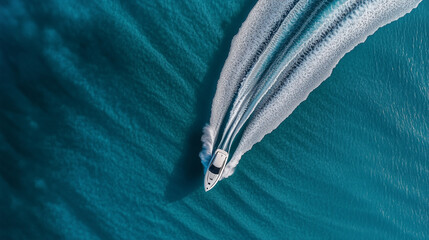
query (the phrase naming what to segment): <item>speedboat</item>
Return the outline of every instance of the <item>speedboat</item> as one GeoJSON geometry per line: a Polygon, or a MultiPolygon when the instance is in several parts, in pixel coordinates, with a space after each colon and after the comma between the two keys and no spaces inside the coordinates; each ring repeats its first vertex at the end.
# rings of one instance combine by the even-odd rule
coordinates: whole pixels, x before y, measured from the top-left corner
{"type": "Polygon", "coordinates": [[[207,170],[205,176],[204,183],[204,187],[206,192],[213,188],[217,183],[220,179],[221,177],[227,162],[228,157],[228,153],[225,151],[221,149],[217,149],[214,154],[207,170]]]}

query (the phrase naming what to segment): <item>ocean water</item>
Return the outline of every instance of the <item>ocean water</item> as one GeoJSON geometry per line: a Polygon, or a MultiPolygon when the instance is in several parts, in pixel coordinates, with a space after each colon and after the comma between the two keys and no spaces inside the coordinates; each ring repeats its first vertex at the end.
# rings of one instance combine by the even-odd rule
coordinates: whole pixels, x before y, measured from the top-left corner
{"type": "Polygon", "coordinates": [[[0,202],[0,239],[345,239],[428,239],[429,232],[429,2],[424,0],[411,13],[379,30],[341,59],[329,78],[311,93],[280,126],[242,156],[234,174],[206,194],[203,188],[203,167],[198,156],[201,149],[202,128],[209,122],[211,106],[220,74],[228,54],[232,39],[257,1],[145,1],[125,2],[104,0],[95,2],[48,0],[41,3],[17,0],[0,1],[0,202]]]}

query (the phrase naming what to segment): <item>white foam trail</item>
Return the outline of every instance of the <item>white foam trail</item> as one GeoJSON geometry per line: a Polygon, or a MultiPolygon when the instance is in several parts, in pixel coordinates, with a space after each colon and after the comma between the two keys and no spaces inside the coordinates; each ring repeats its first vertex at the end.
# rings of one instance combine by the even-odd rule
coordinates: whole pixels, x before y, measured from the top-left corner
{"type": "Polygon", "coordinates": [[[268,36],[266,39],[270,40],[266,45],[265,49],[261,51],[255,64],[251,67],[249,72],[245,75],[238,90],[238,93],[233,104],[228,121],[225,128],[227,133],[224,135],[220,144],[221,148],[225,148],[229,145],[228,141],[237,125],[240,118],[246,110],[246,107],[252,99],[251,100],[252,95],[251,92],[263,74],[263,70],[267,68],[267,64],[270,64],[273,57],[271,53],[277,46],[277,42],[281,41],[281,33],[285,34],[291,30],[291,25],[294,21],[290,17],[295,15],[290,11],[298,11],[303,8],[303,3],[298,1],[285,1],[286,5],[284,10],[280,16],[280,19],[276,21],[276,26],[279,25],[277,32],[273,33],[272,37],[268,36]]]}
{"type": "MultiPolygon", "coordinates": [[[[245,76],[245,72],[253,65],[255,56],[264,44],[264,41],[275,24],[276,20],[280,18],[282,13],[279,9],[285,9],[292,1],[266,1],[265,4],[257,4],[251,11],[250,15],[256,16],[246,20],[241,27],[239,32],[232,40],[230,52],[222,70],[217,86],[216,94],[213,100],[209,127],[213,134],[201,137],[212,143],[216,142],[219,133],[219,129],[233,99],[235,93],[238,91],[240,84],[245,76]],[[271,16],[273,17],[265,20],[266,16],[271,16]]],[[[205,166],[208,163],[206,158],[200,159],[205,166]]],[[[204,150],[213,153],[213,148],[204,150]]]]}
{"type": "MultiPolygon", "coordinates": [[[[224,135],[220,145],[225,150],[229,151],[235,137],[265,93],[272,85],[275,81],[275,77],[264,75],[268,74],[264,71],[268,68],[273,68],[278,71],[271,74],[278,74],[279,65],[287,66],[286,62],[291,60],[290,56],[298,51],[296,48],[293,48],[293,43],[298,40],[297,37],[304,37],[297,33],[290,34],[296,26],[298,33],[303,32],[310,22],[308,21],[301,23],[297,27],[300,14],[299,13],[312,6],[311,1],[295,1],[288,5],[288,7],[282,15],[286,15],[264,52],[260,56],[256,64],[252,68],[240,88],[237,96],[232,107],[231,114],[226,126],[227,134],[224,135]],[[286,52],[290,54],[280,58],[283,62],[278,63],[279,59],[275,59],[276,55],[272,52],[286,52]],[[287,43],[288,36],[290,38],[287,43]]],[[[326,1],[324,1],[319,1],[312,10],[314,13],[306,18],[310,20],[326,1]]]]}
{"type": "MultiPolygon", "coordinates": [[[[209,128],[212,132],[203,135],[203,142],[211,148],[205,152],[211,154],[218,135],[223,133],[230,145],[247,121],[247,126],[234,153],[223,174],[224,179],[232,174],[242,155],[249,150],[267,134],[274,130],[283,120],[287,118],[298,105],[307,98],[308,94],[323,82],[331,73],[333,69],[342,57],[379,28],[399,18],[409,12],[419,4],[421,0],[344,0],[326,4],[320,13],[309,15],[304,12],[306,4],[316,3],[316,1],[301,1],[297,3],[287,1],[282,4],[274,0],[266,0],[258,2],[241,28],[231,47],[230,54],[223,69],[213,104],[209,128]],[[311,23],[305,32],[295,32],[288,38],[297,40],[287,43],[293,45],[281,54],[275,54],[276,42],[284,29],[280,27],[276,37],[272,38],[268,48],[259,56],[258,61],[252,65],[250,57],[262,42],[286,8],[292,4],[296,4],[285,21],[284,25],[296,17],[313,18],[311,23]],[[227,113],[236,93],[238,93],[230,111],[228,124],[224,131],[220,131],[221,124],[227,113]]],[[[202,157],[202,163],[210,160],[202,157]]],[[[301,20],[299,24],[304,24],[306,20],[301,20]]]]}

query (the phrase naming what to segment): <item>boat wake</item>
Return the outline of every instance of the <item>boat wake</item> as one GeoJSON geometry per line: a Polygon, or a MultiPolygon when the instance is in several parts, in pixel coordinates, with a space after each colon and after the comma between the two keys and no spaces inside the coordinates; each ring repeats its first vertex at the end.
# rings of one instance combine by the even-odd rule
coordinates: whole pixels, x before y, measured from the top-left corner
{"type": "Polygon", "coordinates": [[[203,165],[207,168],[213,153],[216,149],[223,149],[232,156],[223,173],[222,178],[231,176],[242,155],[249,150],[266,135],[278,127],[307,96],[327,78],[342,57],[379,28],[403,16],[417,6],[421,0],[339,0],[335,1],[309,0],[291,0],[287,1],[267,0],[260,0],[255,6],[232,41],[230,52],[221,73],[211,111],[210,123],[204,128],[202,137],[203,147],[200,156],[203,165]]]}

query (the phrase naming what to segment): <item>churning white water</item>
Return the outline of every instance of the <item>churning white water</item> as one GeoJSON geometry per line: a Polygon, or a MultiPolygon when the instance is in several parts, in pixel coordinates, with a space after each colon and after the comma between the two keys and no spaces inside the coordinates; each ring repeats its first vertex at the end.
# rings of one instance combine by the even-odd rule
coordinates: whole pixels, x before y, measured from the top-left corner
{"type": "Polygon", "coordinates": [[[309,0],[294,1],[260,0],[255,6],[232,41],[230,52],[221,73],[211,111],[210,123],[203,130],[203,149],[200,154],[203,165],[207,166],[214,151],[218,148],[228,151],[231,156],[222,177],[224,178],[232,175],[243,154],[248,151],[267,134],[277,128],[307,96],[327,78],[342,57],[379,28],[403,16],[417,6],[421,0],[339,0],[335,1],[309,0]],[[238,147],[231,153],[233,143],[238,147]]]}

